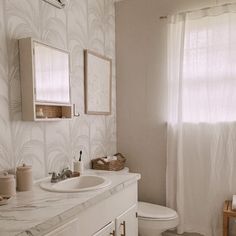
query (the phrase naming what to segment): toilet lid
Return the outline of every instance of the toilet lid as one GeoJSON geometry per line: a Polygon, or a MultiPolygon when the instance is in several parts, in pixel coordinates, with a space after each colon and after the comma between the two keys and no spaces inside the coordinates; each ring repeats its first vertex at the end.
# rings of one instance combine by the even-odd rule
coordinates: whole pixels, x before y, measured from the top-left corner
{"type": "Polygon", "coordinates": [[[143,202],[139,202],[138,205],[138,216],[143,218],[160,219],[164,220],[171,219],[178,217],[177,212],[169,208],[162,206],[154,204],[143,202]]]}

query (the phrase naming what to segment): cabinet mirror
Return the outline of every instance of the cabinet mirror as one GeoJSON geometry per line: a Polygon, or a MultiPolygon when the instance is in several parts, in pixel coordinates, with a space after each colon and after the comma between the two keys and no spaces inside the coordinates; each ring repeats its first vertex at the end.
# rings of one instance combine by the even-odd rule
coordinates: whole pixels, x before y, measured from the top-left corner
{"type": "Polygon", "coordinates": [[[35,77],[35,100],[38,102],[45,102],[66,103],[70,103],[70,91],[69,68],[69,55],[66,51],[60,50],[34,41],[35,77]]]}

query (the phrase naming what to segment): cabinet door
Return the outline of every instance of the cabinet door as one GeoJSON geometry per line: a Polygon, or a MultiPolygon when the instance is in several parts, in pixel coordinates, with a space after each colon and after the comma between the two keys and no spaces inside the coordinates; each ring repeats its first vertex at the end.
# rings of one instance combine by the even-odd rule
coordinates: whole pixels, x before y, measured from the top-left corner
{"type": "Polygon", "coordinates": [[[58,49],[36,42],[34,42],[34,55],[35,89],[35,100],[38,102],[45,102],[66,103],[70,103],[70,89],[69,66],[69,56],[68,52],[58,49]]]}
{"type": "Polygon", "coordinates": [[[118,217],[116,219],[116,236],[138,236],[138,227],[137,210],[137,205],[135,205],[129,209],[118,217]]]}
{"type": "Polygon", "coordinates": [[[116,223],[112,222],[110,223],[103,228],[93,235],[94,236],[115,236],[115,224],[116,223]]]}
{"type": "Polygon", "coordinates": [[[73,220],[61,226],[49,233],[44,236],[80,236],[79,233],[79,228],[77,223],[78,221],[77,217],[76,219],[73,220]]]}

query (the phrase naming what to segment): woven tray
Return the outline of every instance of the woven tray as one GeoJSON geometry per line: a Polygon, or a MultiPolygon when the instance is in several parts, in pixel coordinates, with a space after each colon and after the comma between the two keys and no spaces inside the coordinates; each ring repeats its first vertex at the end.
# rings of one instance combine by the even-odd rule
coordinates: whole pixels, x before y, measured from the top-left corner
{"type": "Polygon", "coordinates": [[[92,169],[102,170],[113,171],[118,171],[124,169],[124,166],[126,159],[121,153],[118,153],[113,156],[117,156],[117,160],[109,161],[111,162],[106,162],[101,158],[93,159],[92,162],[92,169]],[[97,162],[101,161],[100,162],[104,163],[102,164],[97,162]]]}

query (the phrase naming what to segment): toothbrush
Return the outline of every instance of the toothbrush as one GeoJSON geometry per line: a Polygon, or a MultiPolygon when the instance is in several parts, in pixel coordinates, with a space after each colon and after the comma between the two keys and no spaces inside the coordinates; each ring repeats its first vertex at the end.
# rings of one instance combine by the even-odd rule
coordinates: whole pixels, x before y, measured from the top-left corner
{"type": "Polygon", "coordinates": [[[80,152],[79,162],[81,162],[82,154],[82,149],[80,152]]]}

